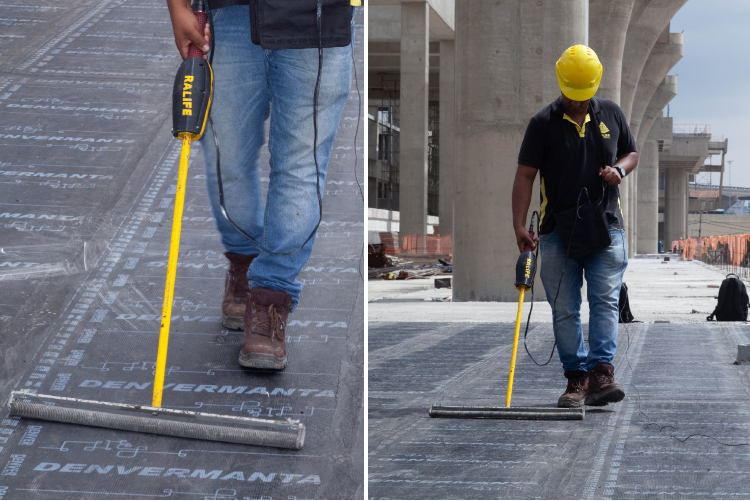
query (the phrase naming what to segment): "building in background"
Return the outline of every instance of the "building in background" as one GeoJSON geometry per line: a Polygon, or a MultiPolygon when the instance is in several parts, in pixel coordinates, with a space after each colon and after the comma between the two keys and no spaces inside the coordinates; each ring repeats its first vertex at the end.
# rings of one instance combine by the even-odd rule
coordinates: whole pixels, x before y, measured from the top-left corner
{"type": "MultiPolygon", "coordinates": [[[[670,20],[688,0],[496,0],[432,0],[424,1],[372,0],[369,4],[369,137],[368,168],[370,241],[378,241],[379,232],[398,232],[402,235],[453,234],[454,271],[453,300],[515,300],[513,277],[517,251],[511,219],[511,190],[521,141],[530,117],[560,95],[553,65],[568,46],[581,43],[593,47],[605,68],[597,96],[618,102],[628,119],[639,149],[639,166],[620,186],[621,204],[626,224],[629,254],[657,252],[660,239],[667,248],[671,241],[688,236],[688,212],[721,209],[728,200],[722,185],[728,139],[711,137],[710,127],[673,124],[673,118],[662,113],[677,91],[676,76],[667,74],[683,56],[683,34],[670,32],[670,20]],[[721,172],[718,189],[702,189],[708,172],[721,172]]],[[[535,196],[531,210],[540,208],[535,196]]]]}
{"type": "Polygon", "coordinates": [[[452,233],[448,217],[443,213],[442,228],[436,229],[441,209],[451,198],[445,193],[452,185],[447,175],[440,179],[441,174],[449,172],[453,139],[452,116],[454,107],[452,77],[454,38],[454,0],[433,0],[421,2],[402,2],[389,0],[369,3],[368,103],[369,143],[368,159],[369,229],[370,239],[377,241],[379,231],[398,231],[404,235],[417,234],[452,233]]]}

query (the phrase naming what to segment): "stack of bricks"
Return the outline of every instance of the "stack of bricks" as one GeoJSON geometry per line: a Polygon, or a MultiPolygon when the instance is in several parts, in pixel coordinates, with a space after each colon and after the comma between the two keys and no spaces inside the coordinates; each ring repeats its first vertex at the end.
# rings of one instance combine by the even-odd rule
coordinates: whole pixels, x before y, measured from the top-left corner
{"type": "Polygon", "coordinates": [[[452,235],[447,235],[443,236],[437,235],[408,235],[403,237],[403,247],[402,252],[406,254],[444,255],[452,255],[453,248],[452,241],[452,235]]]}
{"type": "Polygon", "coordinates": [[[453,249],[452,234],[447,235],[439,236],[440,248],[440,254],[452,256],[453,254],[453,249]]]}
{"type": "Polygon", "coordinates": [[[399,234],[396,232],[379,232],[380,243],[384,245],[385,249],[385,254],[394,255],[400,253],[399,238],[399,234]]]}

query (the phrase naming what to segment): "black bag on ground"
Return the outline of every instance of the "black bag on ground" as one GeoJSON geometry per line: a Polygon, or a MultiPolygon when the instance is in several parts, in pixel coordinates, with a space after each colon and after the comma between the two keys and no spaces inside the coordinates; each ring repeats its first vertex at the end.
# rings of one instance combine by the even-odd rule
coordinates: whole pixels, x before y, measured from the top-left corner
{"type": "Polygon", "coordinates": [[[717,320],[718,321],[747,321],[749,301],[747,291],[745,285],[742,281],[736,274],[730,273],[726,277],[722,282],[719,292],[718,303],[714,311],[707,319],[709,321],[717,320]]]}
{"type": "Polygon", "coordinates": [[[619,318],[618,323],[632,323],[634,320],[629,304],[628,293],[628,289],[625,283],[623,281],[621,288],[618,304],[619,318]]]}

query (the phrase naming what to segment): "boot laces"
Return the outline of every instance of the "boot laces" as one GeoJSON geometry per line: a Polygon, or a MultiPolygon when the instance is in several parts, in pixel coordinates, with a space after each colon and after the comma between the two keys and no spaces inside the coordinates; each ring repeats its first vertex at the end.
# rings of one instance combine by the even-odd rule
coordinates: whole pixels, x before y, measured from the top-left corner
{"type": "Polygon", "coordinates": [[[285,339],[284,324],[281,316],[273,304],[271,304],[266,311],[261,307],[258,308],[259,316],[257,326],[260,329],[266,328],[271,334],[271,340],[275,337],[282,341],[285,339]]]}
{"type": "Polygon", "coordinates": [[[571,377],[568,381],[568,388],[565,393],[579,393],[582,391],[585,381],[585,377],[571,377]]]}

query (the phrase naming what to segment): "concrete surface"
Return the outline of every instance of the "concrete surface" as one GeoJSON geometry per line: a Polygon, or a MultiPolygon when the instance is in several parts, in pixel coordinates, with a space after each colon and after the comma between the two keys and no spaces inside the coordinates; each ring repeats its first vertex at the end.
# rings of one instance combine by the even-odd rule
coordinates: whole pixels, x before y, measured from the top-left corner
{"type": "Polygon", "coordinates": [[[635,0],[589,0],[589,21],[588,44],[596,53],[603,67],[603,73],[599,88],[596,95],[600,98],[611,100],[619,104],[622,69],[622,60],[627,30],[635,0]]]}
{"type": "MultiPolygon", "coordinates": [[[[601,408],[587,408],[584,421],[529,421],[432,419],[427,416],[430,404],[504,406],[512,342],[514,305],[473,303],[474,311],[449,310],[457,315],[439,315],[442,311],[469,303],[369,303],[369,498],[374,499],[746,499],[750,494],[745,481],[750,470],[746,457],[750,450],[750,372],[747,365],[735,365],[739,344],[748,344],[750,329],[746,323],[706,323],[705,314],[715,306],[714,296],[724,275],[697,263],[635,258],[626,276],[634,315],[647,323],[619,325],[619,347],[614,362],[616,379],[626,390],[624,401],[601,408]],[[387,307],[393,314],[387,319],[383,313],[387,307]]],[[[511,405],[553,407],[566,386],[556,352],[549,366],[536,367],[520,345],[511,405]]],[[[546,360],[552,347],[552,326],[544,321],[536,312],[529,334],[529,349],[540,364],[546,360]]],[[[402,298],[425,296],[416,286],[406,281],[402,298]]],[[[385,284],[378,291],[370,280],[370,295],[384,294],[385,284]]]]}
{"type": "MultiPolygon", "coordinates": [[[[517,168],[517,155],[528,121],[535,113],[558,97],[560,92],[554,70],[554,63],[569,46],[585,42],[585,6],[583,1],[573,0],[554,2],[487,2],[483,0],[465,0],[456,12],[456,171],[462,174],[455,177],[454,228],[454,254],[456,266],[453,295],[455,301],[484,301],[511,300],[516,295],[512,283],[517,251],[515,240],[506,236],[513,235],[511,201],[512,184],[517,168]],[[489,215],[494,215],[494,224],[486,225],[489,215]]],[[[539,208],[539,191],[534,189],[530,212],[539,208]]]]}
{"type": "Polygon", "coordinates": [[[674,168],[666,169],[665,184],[664,230],[664,236],[663,245],[667,247],[671,246],[671,242],[687,236],[687,214],[689,194],[688,191],[688,178],[686,169],[674,168]]]}
{"type": "MultiPolygon", "coordinates": [[[[634,138],[638,139],[640,128],[643,123],[645,113],[657,89],[667,76],[667,74],[683,56],[683,33],[666,33],[666,41],[662,42],[661,39],[655,44],[643,69],[637,88],[629,122],[634,138]]],[[[640,150],[641,143],[637,143],[640,150]]],[[[649,131],[645,131],[646,137],[649,131]]]]}
{"type": "Polygon", "coordinates": [[[430,29],[439,39],[453,39],[455,11],[455,0],[373,0],[367,4],[376,14],[375,22],[370,21],[371,37],[374,30],[376,40],[388,39],[388,26],[391,26],[392,38],[398,39],[397,30],[401,22],[398,12],[398,6],[403,3],[414,2],[426,2],[430,9],[430,29]]]}
{"type": "Polygon", "coordinates": [[[399,160],[400,172],[399,181],[400,236],[427,233],[427,192],[428,160],[427,156],[429,69],[429,6],[427,1],[401,4],[401,32],[400,115],[399,160]]]}
{"type": "Polygon", "coordinates": [[[636,246],[640,253],[658,253],[658,218],[659,184],[658,144],[656,139],[649,138],[639,150],[637,199],[638,203],[637,217],[638,221],[637,231],[638,239],[636,246]]]}
{"type": "MultiPolygon", "coordinates": [[[[629,121],[633,119],[632,110],[644,68],[656,42],[666,34],[667,40],[669,36],[668,27],[673,16],[688,0],[643,0],[634,6],[624,48],[622,62],[622,77],[620,97],[620,105],[629,121]]],[[[637,207],[634,206],[637,201],[637,174],[625,179],[620,189],[623,214],[625,219],[625,228],[627,233],[630,257],[634,256],[636,241],[637,207]]],[[[650,98],[641,104],[647,105],[650,98]]]]}
{"type": "MultiPolygon", "coordinates": [[[[0,1],[0,267],[0,402],[4,406],[11,390],[24,388],[61,396],[150,405],[180,144],[171,137],[171,92],[179,59],[165,2],[137,0],[25,0],[21,2],[0,1]]],[[[206,196],[204,165],[197,144],[191,153],[163,403],[168,407],[234,415],[301,419],[308,427],[306,447],[295,452],[27,420],[0,413],[0,496],[6,499],[210,499],[362,498],[364,469],[363,367],[364,363],[362,262],[363,206],[358,181],[363,181],[363,118],[354,82],[329,163],[322,225],[310,261],[299,278],[306,283],[298,309],[289,318],[289,367],[281,373],[247,371],[236,364],[243,333],[222,328],[220,318],[226,262],[206,196]]],[[[358,11],[354,54],[360,86],[363,90],[363,12],[358,11]]],[[[262,149],[259,164],[261,179],[269,180],[268,150],[262,149]]]]}
{"type": "MultiPolygon", "coordinates": [[[[631,309],[636,319],[645,323],[663,322],[678,323],[702,323],[715,307],[718,287],[726,274],[696,261],[679,261],[679,256],[671,254],[670,262],[663,261],[664,255],[631,258],[624,279],[628,287],[631,309]]],[[[426,322],[487,323],[514,322],[517,309],[517,292],[515,302],[452,302],[450,289],[434,289],[434,276],[427,279],[399,280],[368,280],[368,296],[369,322],[426,322]]],[[[538,323],[552,323],[551,309],[547,301],[535,301],[531,325],[538,323]]],[[[584,300],[582,307],[582,323],[588,323],[588,302],[584,300]]],[[[524,326],[530,305],[528,298],[524,306],[524,326]]],[[[536,287],[541,288],[541,283],[537,275],[536,287]]]]}
{"type": "MultiPolygon", "coordinates": [[[[677,75],[667,75],[662,82],[657,88],[653,95],[643,116],[637,139],[639,144],[645,141],[648,137],[652,127],[657,119],[663,116],[663,110],[671,100],[675,97],[677,90],[677,75]]],[[[671,129],[670,131],[670,140],[671,138],[671,129]]]]}
{"type": "Polygon", "coordinates": [[[441,40],[440,44],[439,105],[439,188],[439,234],[448,235],[453,233],[456,159],[455,152],[455,40],[441,40]]]}

